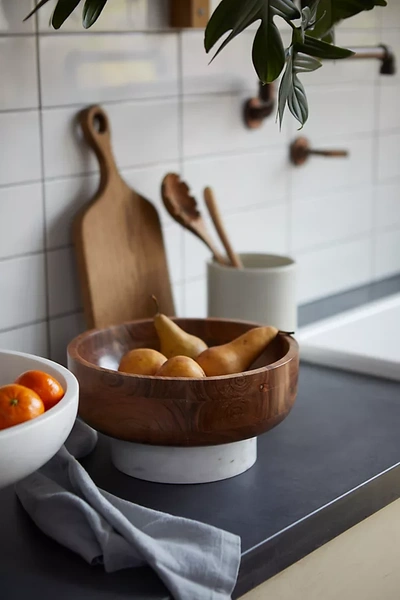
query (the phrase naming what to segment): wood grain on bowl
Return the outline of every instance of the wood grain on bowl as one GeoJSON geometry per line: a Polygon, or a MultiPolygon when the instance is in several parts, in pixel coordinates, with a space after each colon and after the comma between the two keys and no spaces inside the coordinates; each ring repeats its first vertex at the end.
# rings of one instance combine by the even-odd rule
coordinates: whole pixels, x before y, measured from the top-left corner
{"type": "MultiPolygon", "coordinates": [[[[299,358],[297,342],[290,336],[280,335],[270,344],[248,372],[238,374],[201,379],[164,378],[129,375],[115,371],[123,354],[132,348],[145,347],[159,349],[158,340],[153,321],[149,319],[84,333],[73,340],[68,347],[69,367],[80,383],[80,400],[79,415],[92,427],[109,436],[131,442],[178,446],[199,446],[234,442],[264,433],[279,423],[288,415],[295,401],[297,389],[299,358]]],[[[257,325],[252,323],[219,319],[176,319],[177,323],[186,331],[202,338],[210,346],[228,342],[257,325]]]]}

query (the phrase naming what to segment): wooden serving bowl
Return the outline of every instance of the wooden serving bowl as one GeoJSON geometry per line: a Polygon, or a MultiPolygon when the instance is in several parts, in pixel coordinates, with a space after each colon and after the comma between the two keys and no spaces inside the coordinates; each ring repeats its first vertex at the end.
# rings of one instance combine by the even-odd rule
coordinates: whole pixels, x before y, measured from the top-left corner
{"type": "MultiPolygon", "coordinates": [[[[295,401],[297,390],[299,355],[297,342],[290,336],[279,334],[254,364],[251,370],[239,374],[198,379],[150,377],[124,374],[117,371],[120,358],[130,349],[144,347],[159,349],[158,339],[152,320],[141,320],[104,329],[88,331],[74,339],[68,346],[68,365],[79,381],[80,389],[79,413],[83,420],[95,429],[111,437],[137,443],[170,446],[205,446],[229,443],[251,438],[270,430],[287,416],[295,401]]],[[[226,343],[258,325],[253,323],[212,318],[214,319],[174,319],[184,330],[204,339],[209,346],[226,343]]]]}

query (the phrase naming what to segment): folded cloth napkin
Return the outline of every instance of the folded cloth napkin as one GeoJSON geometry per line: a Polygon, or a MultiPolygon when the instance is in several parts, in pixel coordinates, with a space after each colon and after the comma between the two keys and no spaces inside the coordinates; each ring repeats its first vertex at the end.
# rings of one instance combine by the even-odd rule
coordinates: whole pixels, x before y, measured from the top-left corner
{"type": "Polygon", "coordinates": [[[146,565],[153,568],[176,600],[224,600],[229,599],[236,582],[240,559],[240,537],[205,524],[159,512],[128,502],[98,488],[74,456],[79,458],[89,453],[97,443],[97,433],[78,419],[65,445],[44,467],[15,485],[16,492],[23,506],[32,519],[43,532],[68,548],[82,556],[90,564],[102,563],[107,572],[146,565]]]}

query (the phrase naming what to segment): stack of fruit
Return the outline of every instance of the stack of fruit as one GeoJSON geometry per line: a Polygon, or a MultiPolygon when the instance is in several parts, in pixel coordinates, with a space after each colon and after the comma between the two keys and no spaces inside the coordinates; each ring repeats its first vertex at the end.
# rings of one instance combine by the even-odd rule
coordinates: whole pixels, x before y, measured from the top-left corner
{"type": "Polygon", "coordinates": [[[60,383],[52,376],[42,371],[34,370],[23,372],[13,383],[0,387],[0,430],[19,424],[37,417],[57,404],[64,397],[64,390],[60,383]]]}
{"type": "Polygon", "coordinates": [[[254,328],[226,344],[209,348],[203,340],[186,332],[173,321],[158,311],[154,318],[154,324],[160,341],[160,352],[150,348],[137,348],[126,353],[121,359],[118,370],[128,374],[164,377],[200,378],[235,374],[248,370],[254,362],[279,333],[278,329],[270,326],[254,328]]]}

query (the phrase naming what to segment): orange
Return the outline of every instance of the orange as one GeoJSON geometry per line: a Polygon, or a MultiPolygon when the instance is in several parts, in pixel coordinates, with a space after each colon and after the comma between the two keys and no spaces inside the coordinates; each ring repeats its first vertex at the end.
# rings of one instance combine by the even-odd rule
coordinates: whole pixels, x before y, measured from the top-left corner
{"type": "Polygon", "coordinates": [[[11,384],[0,387],[0,430],[19,424],[34,418],[44,413],[45,409],[44,405],[41,399],[33,390],[18,384],[11,384]]]}
{"type": "Polygon", "coordinates": [[[43,402],[46,411],[56,405],[60,401],[64,395],[64,391],[60,383],[50,375],[42,371],[34,370],[24,372],[18,377],[15,382],[16,383],[31,389],[36,392],[43,402]]]}

